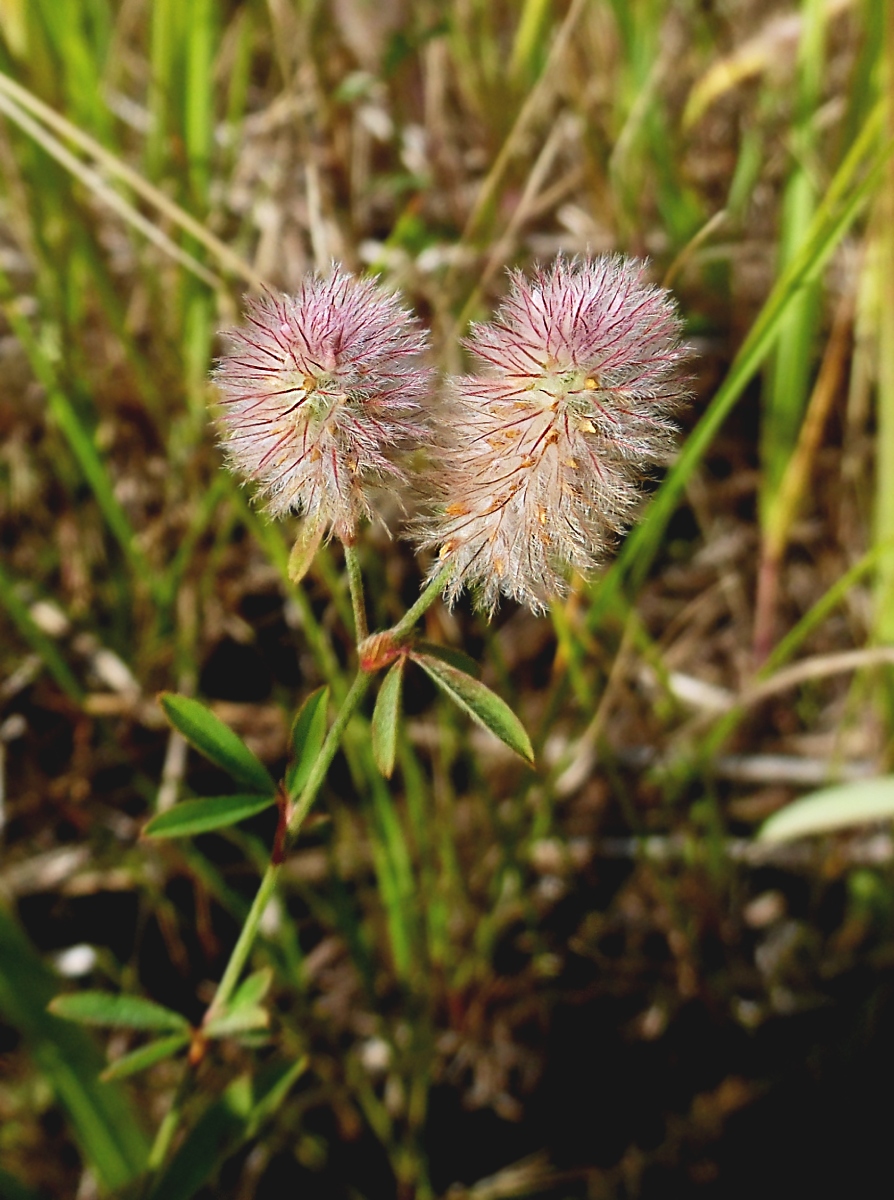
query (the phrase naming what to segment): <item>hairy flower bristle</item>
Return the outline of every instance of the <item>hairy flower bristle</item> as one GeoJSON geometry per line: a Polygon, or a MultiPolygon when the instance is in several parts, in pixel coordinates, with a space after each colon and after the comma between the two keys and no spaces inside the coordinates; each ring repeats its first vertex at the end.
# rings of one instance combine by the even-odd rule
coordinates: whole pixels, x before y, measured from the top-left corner
{"type": "Polygon", "coordinates": [[[419,322],[380,284],[335,269],[328,277],[309,276],[296,295],[269,294],[247,301],[246,324],[227,333],[229,347],[214,373],[220,396],[222,441],[230,467],[255,484],[269,514],[303,513],[312,524],[345,540],[353,540],[361,518],[370,516],[368,486],[403,477],[396,456],[425,438],[425,428],[417,417],[432,375],[421,359],[428,343],[419,322]]]}
{"type": "Polygon", "coordinates": [[[679,343],[680,325],[670,293],[644,281],[645,264],[618,256],[568,260],[563,256],[529,280],[516,271],[511,274],[511,289],[492,322],[475,326],[465,344],[481,364],[481,374],[456,378],[444,408],[438,485],[441,502],[423,530],[423,544],[439,550],[438,572],[448,562],[454,569],[445,594],[453,601],[464,586],[476,588],[481,606],[493,611],[501,592],[540,612],[552,597],[565,593],[569,567],[585,573],[596,567],[637,506],[643,471],[670,450],[675,428],[670,415],[687,394],[678,369],[687,352],[679,343]]]}

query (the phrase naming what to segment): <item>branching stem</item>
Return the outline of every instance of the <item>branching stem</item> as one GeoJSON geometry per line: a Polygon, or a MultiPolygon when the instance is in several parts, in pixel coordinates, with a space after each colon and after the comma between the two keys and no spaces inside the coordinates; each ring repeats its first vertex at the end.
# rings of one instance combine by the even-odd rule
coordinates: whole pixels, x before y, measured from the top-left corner
{"type": "Polygon", "coordinates": [[[453,569],[452,565],[447,565],[436,575],[432,579],[422,592],[417,600],[398,623],[388,631],[393,640],[397,641],[403,636],[409,633],[415,625],[443,591],[453,569]]]}
{"type": "MultiPolygon", "coordinates": [[[[295,841],[325,779],[345,731],[371,686],[373,673],[359,669],[317,756],[302,792],[289,814],[280,852],[267,868],[212,1001],[205,1014],[204,1025],[224,1011],[238,984],[257,936],[264,914],[273,895],[282,869],[282,856],[295,841]]],[[[170,1109],[160,1126],[147,1163],[147,1186],[164,1164],[179,1121],[183,1103],[190,1088],[194,1073],[187,1066],[170,1109]]],[[[425,588],[416,602],[388,633],[396,639],[406,635],[437,598],[447,581],[451,568],[446,566],[425,588]]],[[[358,645],[367,637],[366,614],[359,564],[354,547],[345,545],[345,556],[352,598],[358,645]]]]}

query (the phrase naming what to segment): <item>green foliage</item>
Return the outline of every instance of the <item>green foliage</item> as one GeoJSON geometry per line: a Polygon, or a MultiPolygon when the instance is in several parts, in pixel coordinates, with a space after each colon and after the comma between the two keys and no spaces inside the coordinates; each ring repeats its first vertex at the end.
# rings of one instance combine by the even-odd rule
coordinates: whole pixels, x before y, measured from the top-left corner
{"type": "Polygon", "coordinates": [[[97,991],[86,991],[56,997],[49,1006],[50,1011],[57,1016],[83,1024],[146,1030],[186,1032],[190,1025],[182,1016],[155,1003],[136,996],[115,995],[97,991]]]}
{"type": "Polygon", "coordinates": [[[883,170],[894,148],[890,143],[879,145],[881,107],[871,111],[860,134],[839,168],[804,237],[800,250],[777,280],[762,309],[749,330],[726,377],[694,431],[688,437],[671,471],[654,497],[644,520],[632,531],[601,588],[605,595],[598,597],[593,610],[594,622],[604,611],[623,575],[628,575],[633,590],[641,586],[661,542],[664,531],[681,498],[687,482],[719,432],[721,426],[782,331],[784,319],[804,286],[816,277],[880,183],[883,170]]]}
{"type": "Polygon", "coordinates": [[[319,755],[325,738],[327,715],[330,697],[330,687],[321,687],[309,695],[300,708],[293,722],[291,733],[291,756],[286,775],[286,789],[291,799],[297,799],[304,789],[314,763],[319,755]]]}
{"type": "Polygon", "coordinates": [[[382,683],[377,698],[371,725],[372,748],[378,769],[387,778],[391,777],[395,768],[401,711],[401,696],[405,658],[401,655],[388,670],[382,683]]]}
{"type": "Polygon", "coordinates": [[[255,1135],[264,1122],[276,1112],[296,1082],[307,1068],[307,1060],[302,1058],[288,1065],[278,1064],[267,1068],[256,1078],[242,1074],[228,1086],[220,1098],[211,1104],[190,1132],[149,1194],[149,1200],[189,1200],[211,1177],[226,1156],[235,1152],[242,1143],[255,1135]]]}
{"type": "Polygon", "coordinates": [[[57,982],[5,909],[0,905],[0,1015],[23,1036],[36,1065],[66,1113],[84,1155],[107,1189],[121,1188],[143,1171],[148,1147],[145,1135],[127,1098],[114,1084],[100,1082],[102,1060],[92,1041],[79,1028],[49,1013],[46,1008],[57,989],[57,982]]]}
{"type": "Polygon", "coordinates": [[[238,736],[206,707],[194,699],[166,692],[159,698],[165,713],[172,725],[198,750],[213,763],[229,773],[234,780],[250,788],[256,793],[275,797],[276,786],[267,769],[238,736]]]}
{"type": "Polygon", "coordinates": [[[63,656],[49,637],[39,628],[22,599],[16,583],[0,564],[0,604],[17,627],[20,634],[39,657],[64,694],[77,704],[82,699],[83,691],[63,656]]]}
{"type": "Polygon", "coordinates": [[[265,1029],[269,1026],[269,1014],[261,1005],[273,982],[273,971],[267,968],[255,972],[244,980],[222,1010],[205,1023],[203,1031],[208,1037],[219,1038],[242,1034],[265,1029]]]}
{"type": "Polygon", "coordinates": [[[418,639],[413,644],[414,651],[429,658],[436,658],[464,674],[476,679],[480,678],[481,670],[480,665],[466,653],[452,646],[441,645],[424,639],[418,639]]]}
{"type": "Polygon", "coordinates": [[[143,829],[143,836],[155,838],[173,838],[190,836],[234,825],[270,807],[276,802],[275,797],[250,794],[212,797],[181,801],[172,808],[152,818],[143,829]]]}
{"type": "MultiPolygon", "coordinates": [[[[4,1150],[17,1148],[15,1125],[58,1103],[83,1159],[105,1192],[173,1200],[230,1184],[220,1166],[255,1137],[313,1160],[302,1134],[307,1103],[328,1106],[346,1137],[378,1138],[403,1196],[430,1197],[426,1138],[429,1082],[471,1078],[473,1102],[512,1107],[532,1049],[513,1021],[551,1021],[568,946],[553,932],[550,895],[576,904],[578,871],[633,846],[620,895],[587,911],[573,936],[574,971],[596,962],[652,1020],[673,1022],[678,996],[664,962],[652,993],[641,982],[649,954],[603,966],[617,928],[671,945],[681,986],[726,998],[739,974],[762,987],[750,960],[719,978],[699,955],[699,930],[739,916],[751,878],[723,833],[729,819],[740,834],[754,786],[732,774],[824,738],[833,770],[858,728],[879,771],[893,711],[871,673],[793,685],[776,710],[753,696],[785,664],[878,638],[890,642],[892,561],[891,136],[880,83],[892,74],[884,0],[795,6],[781,41],[757,4],[726,12],[668,0],[415,6],[406,28],[391,28],[373,5],[194,0],[12,0],[0,4],[0,213],[3,217],[0,484],[3,716],[30,721],[27,742],[0,741],[11,895],[37,888],[59,901],[120,886],[139,906],[137,947],[122,960],[99,948],[102,992],[67,993],[0,909],[0,1007],[36,1077],[4,1090],[4,1150]],[[605,577],[573,593],[537,631],[508,605],[489,632],[465,608],[428,614],[428,636],[479,647],[499,696],[477,681],[480,666],[454,646],[416,640],[409,654],[453,703],[418,713],[401,655],[382,677],[374,709],[350,686],[352,609],[339,554],[312,529],[267,524],[220,465],[206,415],[216,332],[234,323],[242,288],[286,287],[333,256],[369,264],[429,318],[440,367],[463,370],[457,336],[494,309],[506,266],[546,260],[559,248],[612,247],[651,258],[652,277],[674,286],[700,357],[684,442],[605,577]],[[274,729],[268,761],[289,757],[283,788],[230,727],[199,702],[166,690],[161,702],[173,728],[233,780],[237,795],[183,800],[151,816],[160,770],[179,787],[178,741],[157,728],[156,689],[205,690],[204,667],[225,639],[274,659],[265,638],[279,625],[294,646],[300,689],[276,681],[248,715],[274,729]],[[809,456],[792,559],[780,561],[779,639],[752,675],[748,647],[758,539],[782,519],[776,500],[802,439],[832,310],[853,291],[856,305],[831,431],[809,456]],[[140,953],[150,912],[185,979],[207,1003],[206,953],[220,954],[223,930],[247,928],[204,1027],[154,1003],[140,953]],[[107,1066],[81,1023],[154,1035],[107,1066]],[[475,749],[466,715],[542,770],[535,776],[475,749]],[[95,667],[110,648],[135,677],[140,695],[118,694],[95,667]],[[109,1081],[124,1080],[144,1111],[171,1103],[151,1153],[130,1096],[109,1081]],[[77,837],[89,860],[58,884],[49,856],[77,837]],[[238,823],[277,804],[282,818],[274,848],[238,823]],[[38,620],[38,601],[52,600],[72,628],[57,635],[38,620]],[[364,44],[354,44],[343,10],[373,14],[364,44]],[[282,829],[307,791],[296,851],[282,829]],[[221,854],[185,839],[215,829],[221,854]],[[312,1052],[313,1088],[292,1096],[312,1052]],[[288,737],[275,723],[304,698],[288,737]],[[379,1041],[381,1075],[361,1066],[379,1041]],[[328,820],[302,826],[314,799],[328,820]],[[33,857],[35,883],[15,884],[33,857]],[[504,948],[519,973],[500,973],[504,948]]],[[[892,819],[891,781],[880,777],[795,797],[760,829],[766,845],[892,819]]],[[[356,548],[379,627],[398,619],[415,586],[408,551],[373,540],[356,548]]],[[[844,848],[832,866],[847,877],[855,922],[884,927],[885,868],[854,870],[844,848]]],[[[483,1189],[559,1191],[532,1157],[483,1189]]],[[[0,1174],[0,1197],[37,1200],[17,1163],[0,1174]]],[[[632,1177],[593,1176],[596,1190],[637,1192],[632,1177]]],[[[848,926],[836,955],[863,935],[848,926]]]]}
{"type": "Polygon", "coordinates": [[[408,656],[421,667],[453,702],[484,728],[491,732],[512,750],[533,766],[534,753],[528,736],[521,723],[506,703],[482,683],[439,657],[414,651],[408,656]]]}
{"type": "Polygon", "coordinates": [[[178,1034],[152,1041],[118,1058],[103,1071],[100,1079],[108,1081],[127,1078],[145,1070],[164,1060],[176,1055],[189,1044],[189,1036],[178,1034]]]}

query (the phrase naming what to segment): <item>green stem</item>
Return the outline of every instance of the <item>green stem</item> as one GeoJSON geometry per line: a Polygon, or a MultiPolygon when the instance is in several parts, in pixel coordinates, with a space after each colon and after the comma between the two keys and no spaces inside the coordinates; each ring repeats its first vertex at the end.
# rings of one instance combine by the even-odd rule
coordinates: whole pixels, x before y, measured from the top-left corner
{"type": "Polygon", "coordinates": [[[372,674],[359,670],[329,731],[319,754],[314,763],[302,793],[296,802],[289,817],[285,841],[286,850],[293,843],[310,808],[323,782],[340,743],[342,735],[372,683],[372,674]]]}
{"type": "Polygon", "coordinates": [[[282,868],[282,862],[272,863],[266,869],[257,893],[245,921],[213,1000],[206,1013],[204,1023],[208,1022],[225,1008],[238,982],[257,934],[264,913],[274,891],[277,880],[282,868]]]}
{"type": "Polygon", "coordinates": [[[159,1127],[147,1159],[144,1191],[147,1195],[153,1177],[162,1167],[166,1159],[175,1133],[181,1121],[183,1104],[192,1084],[194,1073],[191,1067],[186,1065],[170,1107],[159,1127]]]}
{"type": "MultiPolygon", "coordinates": [[[[293,842],[322,785],[348,723],[356,711],[371,683],[371,676],[362,671],[357,673],[350,689],[314,763],[303,790],[289,817],[283,848],[285,852],[293,842]]],[[[267,868],[214,997],[205,1017],[205,1023],[224,1009],[237,985],[254,942],[265,910],[272,896],[282,868],[282,862],[271,862],[267,868]]]]}
{"type": "Polygon", "coordinates": [[[421,617],[441,594],[453,570],[452,565],[447,564],[430,581],[414,604],[397,624],[387,632],[397,641],[404,635],[410,632],[421,617]]]}
{"type": "MultiPolygon", "coordinates": [[[[361,670],[357,674],[315,761],[302,792],[289,816],[283,849],[287,850],[294,841],[323,783],[347,725],[357,710],[372,682],[372,675],[361,670]]],[[[257,934],[264,911],[272,895],[281,870],[281,863],[276,862],[268,866],[215,995],[206,1015],[206,1022],[224,1008],[236,987],[257,934]]],[[[440,594],[452,568],[447,566],[433,578],[412,607],[390,632],[398,637],[409,631],[440,594]]],[[[359,569],[353,547],[345,546],[346,562],[353,563],[359,581],[359,569]]],[[[359,595],[359,609],[355,600],[355,616],[365,621],[361,591],[359,595]]],[[[352,583],[352,600],[354,596],[354,587],[352,583]]]]}
{"type": "Polygon", "coordinates": [[[354,545],[344,542],[345,564],[348,576],[354,619],[356,640],[358,644],[367,638],[368,634],[367,618],[362,579],[358,555],[354,545]]]}
{"type": "MultiPolygon", "coordinates": [[[[360,669],[357,673],[314,763],[305,785],[289,816],[282,848],[285,852],[294,842],[309,811],[325,779],[345,731],[372,683],[372,673],[360,669]]],[[[268,866],[204,1020],[204,1024],[225,1009],[239,981],[258,933],[263,915],[274,892],[283,865],[279,859],[268,866]]],[[[148,1178],[152,1178],[164,1163],[179,1120],[183,1101],[190,1088],[193,1072],[186,1068],[170,1110],[159,1128],[148,1162],[148,1178]]],[[[432,579],[413,606],[389,633],[398,638],[407,633],[438,597],[447,581],[452,568],[447,565],[432,579]]],[[[366,617],[358,562],[354,548],[344,546],[359,641],[366,637],[366,617]]]]}

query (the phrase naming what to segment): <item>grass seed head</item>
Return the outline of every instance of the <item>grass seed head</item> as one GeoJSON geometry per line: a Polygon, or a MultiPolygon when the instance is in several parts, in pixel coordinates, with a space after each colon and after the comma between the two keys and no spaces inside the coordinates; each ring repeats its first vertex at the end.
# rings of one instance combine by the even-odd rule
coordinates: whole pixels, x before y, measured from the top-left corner
{"type": "Polygon", "coordinates": [[[226,334],[230,346],[214,372],[221,403],[220,428],[229,467],[255,484],[268,512],[275,517],[294,510],[347,542],[354,539],[360,519],[370,516],[369,486],[402,479],[399,456],[428,437],[419,411],[430,386],[431,371],[422,363],[427,339],[417,320],[381,284],[334,269],[330,275],[308,277],[296,295],[269,294],[247,301],[245,325],[226,334]]]}
{"type": "Polygon", "coordinates": [[[574,259],[561,258],[529,279],[514,271],[510,291],[491,323],[474,326],[466,345],[481,365],[481,373],[455,378],[444,411],[437,485],[439,502],[423,530],[423,544],[439,549],[438,571],[448,562],[455,567],[446,592],[452,601],[464,586],[476,588],[481,606],[492,612],[502,592],[540,612],[552,597],[565,593],[568,568],[587,573],[597,566],[638,505],[639,486],[649,465],[663,458],[673,443],[673,411],[687,395],[679,367],[687,352],[679,342],[680,324],[670,293],[645,281],[645,264],[618,256],[574,259]]]}

